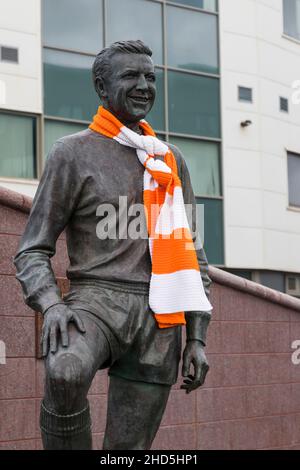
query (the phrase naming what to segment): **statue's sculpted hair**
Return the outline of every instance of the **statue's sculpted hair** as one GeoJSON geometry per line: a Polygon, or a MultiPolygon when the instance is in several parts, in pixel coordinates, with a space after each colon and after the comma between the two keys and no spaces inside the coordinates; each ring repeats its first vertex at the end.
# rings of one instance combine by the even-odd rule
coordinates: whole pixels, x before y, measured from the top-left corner
{"type": "Polygon", "coordinates": [[[123,53],[144,54],[150,57],[152,56],[152,50],[140,40],[128,40],[126,41],[119,41],[112,44],[98,53],[93,64],[92,71],[93,81],[95,86],[98,79],[104,80],[111,72],[111,59],[115,53],[123,53]]]}

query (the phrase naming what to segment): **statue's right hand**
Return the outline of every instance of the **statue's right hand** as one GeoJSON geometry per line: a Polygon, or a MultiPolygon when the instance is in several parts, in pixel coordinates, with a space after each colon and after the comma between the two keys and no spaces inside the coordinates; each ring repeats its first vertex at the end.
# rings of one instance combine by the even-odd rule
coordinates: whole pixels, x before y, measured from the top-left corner
{"type": "Polygon", "coordinates": [[[57,350],[58,340],[60,335],[63,348],[64,347],[68,347],[69,343],[68,323],[73,322],[81,333],[85,333],[85,328],[83,322],[76,312],[72,310],[64,304],[56,304],[48,309],[45,314],[44,319],[41,338],[42,352],[42,356],[47,356],[49,346],[50,344],[50,352],[55,354],[57,350]]]}

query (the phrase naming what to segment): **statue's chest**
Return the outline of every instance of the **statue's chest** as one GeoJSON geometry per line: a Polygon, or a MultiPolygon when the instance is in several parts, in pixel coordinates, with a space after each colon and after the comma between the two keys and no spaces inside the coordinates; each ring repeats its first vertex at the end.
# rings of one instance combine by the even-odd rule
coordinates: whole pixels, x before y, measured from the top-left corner
{"type": "Polygon", "coordinates": [[[139,161],[135,149],[124,148],[124,151],[118,152],[114,155],[108,155],[100,160],[90,162],[87,173],[88,174],[85,178],[83,190],[81,196],[80,206],[85,208],[89,212],[94,210],[94,208],[100,204],[111,204],[117,209],[120,203],[120,196],[129,205],[143,203],[143,185],[145,169],[139,161]]]}

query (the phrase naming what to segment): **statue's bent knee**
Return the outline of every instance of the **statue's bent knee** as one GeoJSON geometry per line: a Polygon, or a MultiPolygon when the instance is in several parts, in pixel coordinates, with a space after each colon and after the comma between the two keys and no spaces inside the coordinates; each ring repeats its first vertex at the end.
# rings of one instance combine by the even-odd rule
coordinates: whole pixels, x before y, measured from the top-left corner
{"type": "Polygon", "coordinates": [[[54,355],[46,364],[46,381],[49,388],[49,397],[51,407],[60,412],[72,411],[77,408],[77,404],[83,401],[87,392],[90,381],[91,373],[87,365],[83,363],[82,359],[77,354],[65,352],[56,357],[54,355]]]}

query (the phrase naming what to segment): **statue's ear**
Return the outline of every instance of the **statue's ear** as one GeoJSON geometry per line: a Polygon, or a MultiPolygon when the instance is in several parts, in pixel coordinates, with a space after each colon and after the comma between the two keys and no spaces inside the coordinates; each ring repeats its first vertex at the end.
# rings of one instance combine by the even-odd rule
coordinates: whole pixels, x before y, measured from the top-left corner
{"type": "Polygon", "coordinates": [[[107,95],[106,90],[105,84],[102,78],[100,77],[96,79],[95,86],[97,93],[101,99],[105,99],[107,95]]]}

